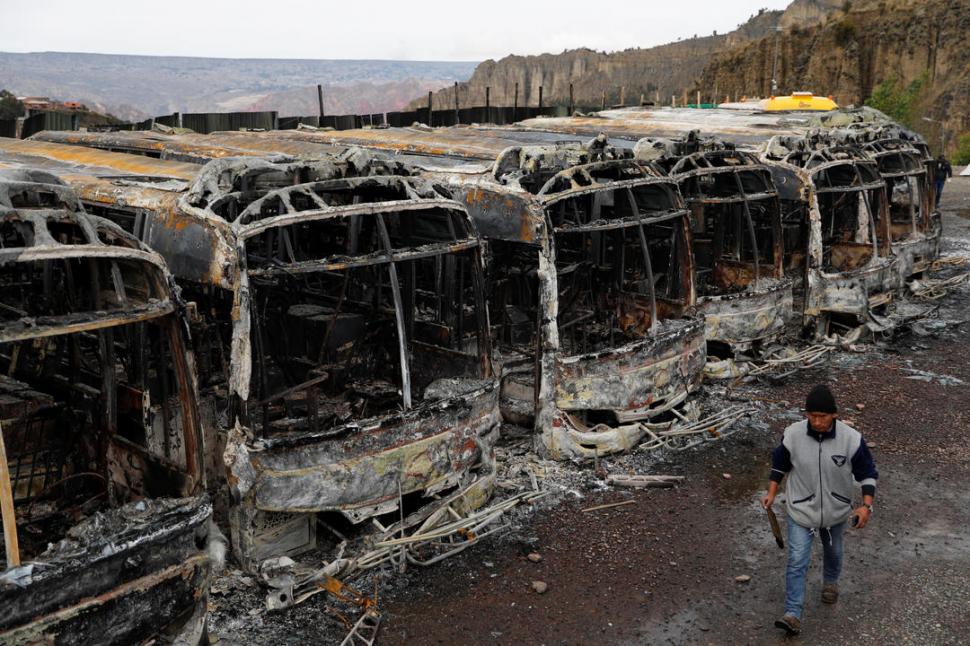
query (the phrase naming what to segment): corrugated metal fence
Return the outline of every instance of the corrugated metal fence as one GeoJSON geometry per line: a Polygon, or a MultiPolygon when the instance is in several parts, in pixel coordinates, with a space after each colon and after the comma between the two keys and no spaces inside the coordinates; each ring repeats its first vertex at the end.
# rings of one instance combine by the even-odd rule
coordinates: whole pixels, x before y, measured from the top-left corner
{"type": "Polygon", "coordinates": [[[568,108],[564,106],[526,107],[490,107],[432,110],[429,120],[428,109],[357,115],[325,115],[322,119],[317,115],[278,117],[276,112],[194,113],[177,113],[157,117],[132,125],[135,130],[150,130],[153,122],[171,127],[185,127],[204,134],[219,131],[230,131],[242,128],[272,130],[296,129],[301,124],[338,130],[348,130],[371,126],[407,127],[417,122],[433,126],[450,126],[458,124],[484,123],[504,125],[539,116],[568,116],[568,108]]]}
{"type": "Polygon", "coordinates": [[[75,113],[57,112],[38,112],[24,119],[21,132],[21,137],[26,138],[38,132],[45,130],[73,130],[77,129],[77,123],[78,115],[75,113]]]}

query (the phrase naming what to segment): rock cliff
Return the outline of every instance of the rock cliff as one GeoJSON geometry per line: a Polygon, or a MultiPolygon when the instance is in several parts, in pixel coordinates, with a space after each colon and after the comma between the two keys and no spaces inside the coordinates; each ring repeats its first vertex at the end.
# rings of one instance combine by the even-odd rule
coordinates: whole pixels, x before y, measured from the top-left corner
{"type": "MultiPolygon", "coordinates": [[[[862,104],[880,83],[896,77],[902,87],[918,79],[925,80],[914,110],[913,124],[934,144],[940,140],[939,124],[928,123],[918,117],[925,115],[943,121],[950,135],[970,129],[970,49],[967,38],[970,33],[970,0],[857,0],[812,26],[794,25],[778,36],[776,77],[780,94],[802,90],[833,96],[840,105],[862,104]]],[[[706,92],[716,86],[720,96],[763,96],[770,93],[771,70],[775,54],[775,39],[772,35],[742,44],[728,51],[717,54],[704,69],[695,88],[706,92]]]]}
{"type": "MultiPolygon", "coordinates": [[[[823,19],[828,12],[842,4],[842,0],[794,0],[784,12],[762,10],[730,33],[689,39],[655,47],[607,53],[584,49],[534,56],[508,56],[498,61],[488,60],[479,64],[469,80],[458,85],[459,102],[462,107],[485,105],[485,87],[490,87],[490,105],[512,106],[515,99],[515,85],[519,85],[518,106],[537,105],[541,85],[544,105],[568,105],[569,83],[573,84],[575,106],[601,107],[605,92],[607,106],[621,103],[620,88],[624,90],[623,104],[637,104],[642,94],[647,101],[658,98],[666,105],[675,94],[681,102],[683,93],[694,85],[697,79],[716,53],[736,47],[771,34],[778,24],[812,24],[823,19]]],[[[454,107],[454,87],[440,90],[433,97],[435,110],[454,107]]],[[[410,109],[427,107],[427,96],[411,101],[410,109]]]]}

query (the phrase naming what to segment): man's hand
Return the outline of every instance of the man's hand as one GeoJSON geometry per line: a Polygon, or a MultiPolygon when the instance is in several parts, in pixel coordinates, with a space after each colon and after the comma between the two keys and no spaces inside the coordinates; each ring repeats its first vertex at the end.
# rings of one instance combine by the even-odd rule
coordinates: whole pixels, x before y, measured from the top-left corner
{"type": "Polygon", "coordinates": [[[775,499],[778,489],[778,483],[772,480],[768,484],[766,495],[761,500],[764,509],[767,509],[771,507],[775,499]]]}
{"type": "Polygon", "coordinates": [[[863,506],[859,506],[852,514],[859,520],[852,526],[856,529],[861,529],[865,527],[869,519],[871,513],[867,507],[863,506]]]}

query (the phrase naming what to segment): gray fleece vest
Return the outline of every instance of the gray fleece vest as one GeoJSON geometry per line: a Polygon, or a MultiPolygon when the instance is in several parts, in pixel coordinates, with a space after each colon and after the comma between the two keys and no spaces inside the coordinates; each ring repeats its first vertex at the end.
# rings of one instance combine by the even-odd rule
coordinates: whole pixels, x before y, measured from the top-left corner
{"type": "Polygon", "coordinates": [[[834,437],[820,441],[808,436],[808,421],[796,422],[785,429],[782,443],[790,452],[792,468],[787,476],[786,493],[786,507],[789,517],[799,525],[809,528],[828,528],[846,521],[853,511],[852,498],[854,491],[854,480],[852,470],[852,458],[860,446],[862,436],[858,431],[837,420],[834,437]]]}

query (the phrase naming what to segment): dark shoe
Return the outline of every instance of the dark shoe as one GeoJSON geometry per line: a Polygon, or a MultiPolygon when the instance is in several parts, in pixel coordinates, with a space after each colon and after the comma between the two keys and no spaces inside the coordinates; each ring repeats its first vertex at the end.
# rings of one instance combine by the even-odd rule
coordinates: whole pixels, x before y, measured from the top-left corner
{"type": "Polygon", "coordinates": [[[827,583],[823,585],[821,596],[822,603],[833,604],[837,602],[839,594],[838,585],[833,583],[827,583]]]}
{"type": "Polygon", "coordinates": [[[775,626],[786,631],[788,635],[798,635],[801,631],[801,624],[798,618],[790,615],[786,615],[775,621],[775,626]]]}

